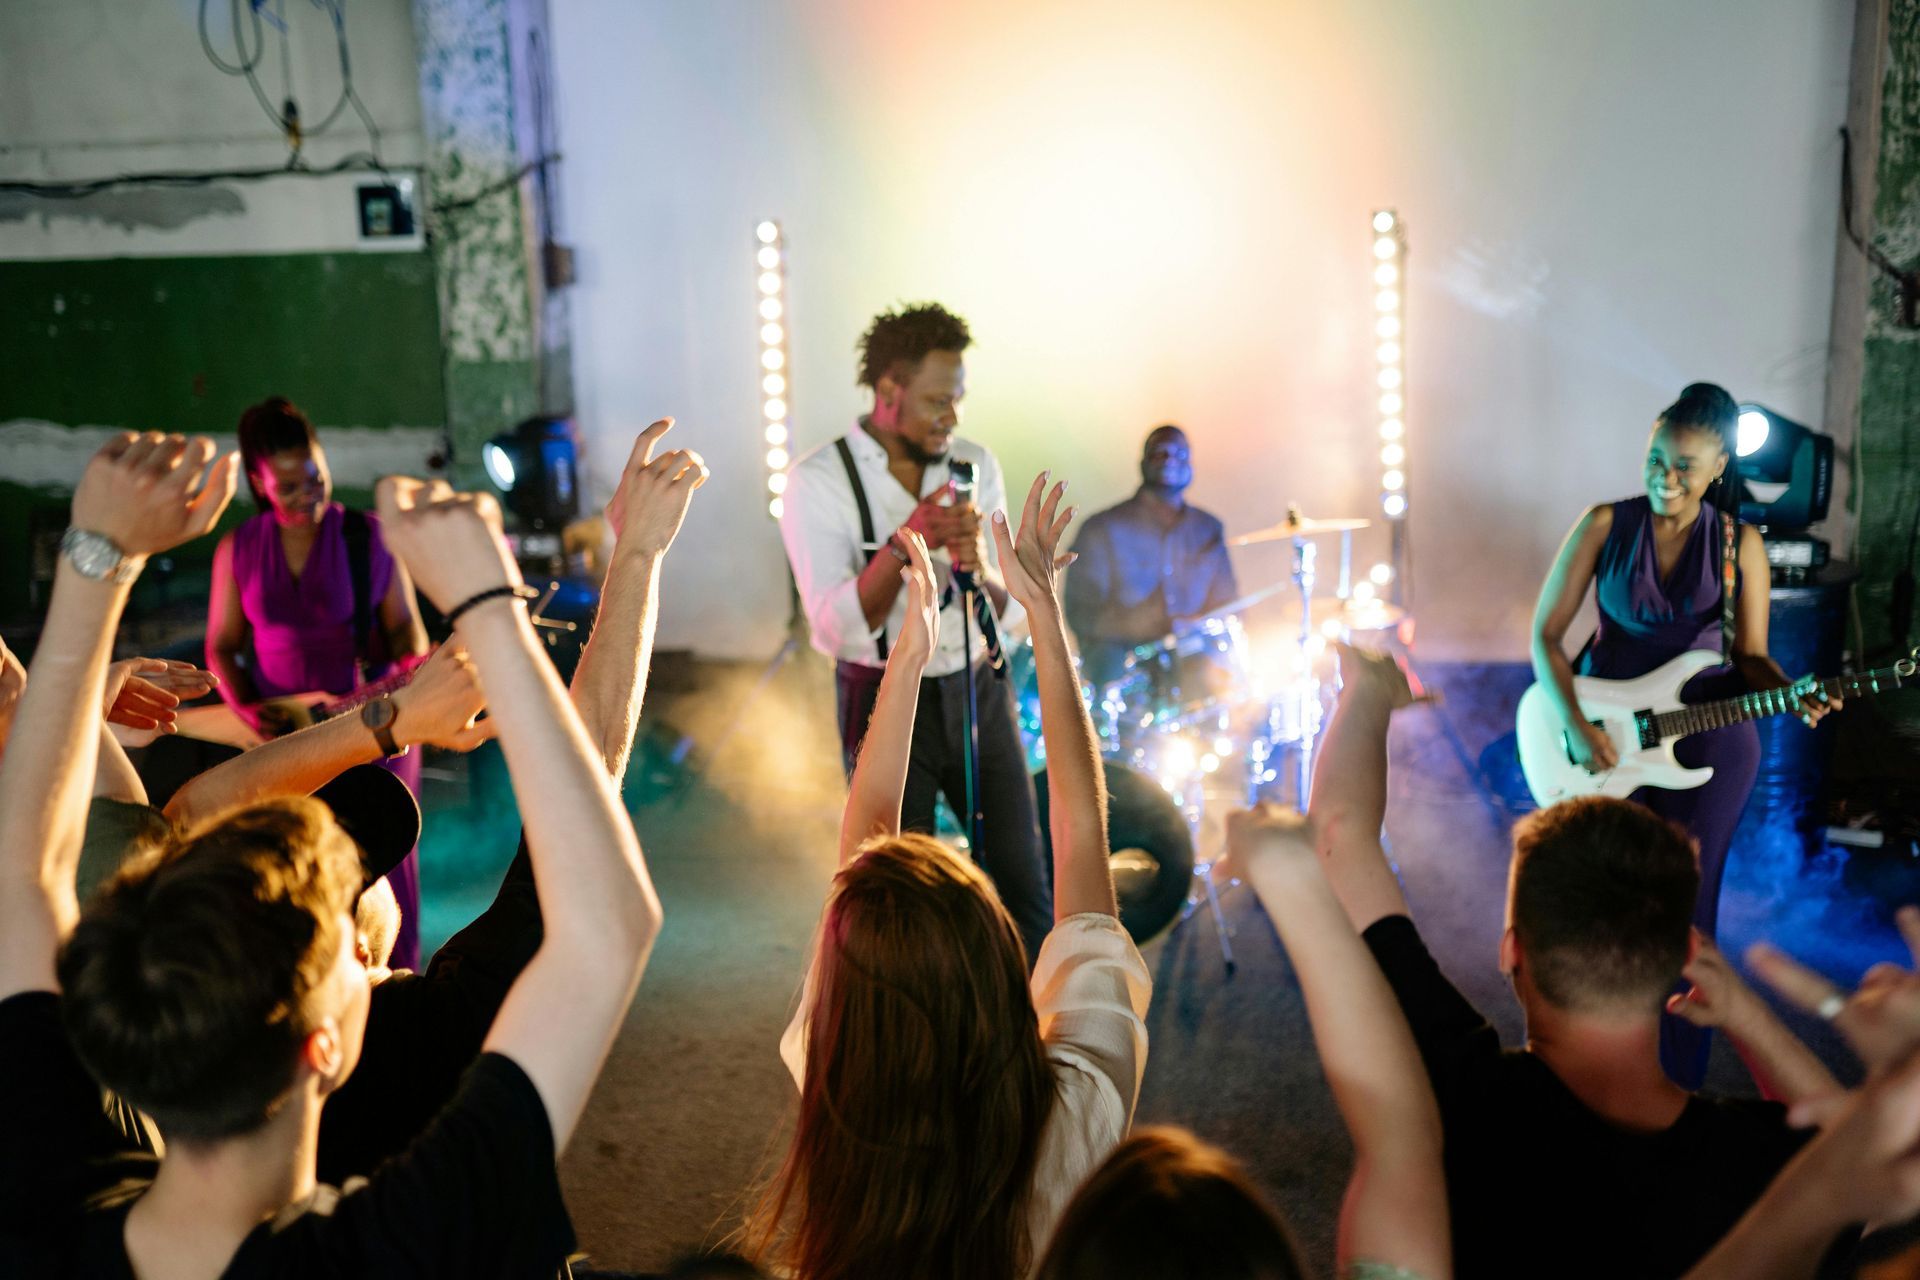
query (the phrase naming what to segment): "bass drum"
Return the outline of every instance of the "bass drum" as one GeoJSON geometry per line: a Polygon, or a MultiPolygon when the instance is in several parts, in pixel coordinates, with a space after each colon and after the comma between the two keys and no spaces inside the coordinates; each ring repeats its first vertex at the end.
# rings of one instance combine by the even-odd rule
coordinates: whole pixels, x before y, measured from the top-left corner
{"type": "MultiPolygon", "coordinates": [[[[1155,780],[1140,772],[1108,761],[1105,770],[1109,798],[1108,813],[1110,860],[1122,923],[1136,943],[1143,943],[1169,926],[1187,902],[1194,866],[1194,847],[1188,825],[1168,794],[1155,780]]],[[[1051,868],[1048,774],[1043,768],[1034,778],[1043,846],[1051,868]]]]}

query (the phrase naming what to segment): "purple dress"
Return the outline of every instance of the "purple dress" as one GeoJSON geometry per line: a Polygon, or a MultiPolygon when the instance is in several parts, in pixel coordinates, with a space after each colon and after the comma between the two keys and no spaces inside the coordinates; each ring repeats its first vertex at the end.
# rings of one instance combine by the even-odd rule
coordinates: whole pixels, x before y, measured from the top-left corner
{"type": "MultiPolygon", "coordinates": [[[[353,630],[354,600],[342,505],[328,505],[305,567],[297,578],[290,569],[272,512],[261,512],[234,531],[232,567],[250,634],[252,680],[262,699],[321,690],[337,694],[348,694],[363,683],[353,630]]],[[[392,959],[394,969],[419,967],[417,848],[386,877],[401,907],[401,926],[392,959]]],[[[378,518],[368,514],[369,599],[377,632],[379,607],[391,586],[395,564],[381,537],[378,518]]],[[[420,756],[416,750],[385,764],[419,796],[420,756]]],[[[364,672],[366,683],[389,675],[394,664],[385,662],[364,672]]]]}
{"type": "MultiPolygon", "coordinates": [[[[1688,650],[1721,650],[1723,514],[1705,503],[1665,583],[1659,577],[1649,498],[1642,496],[1613,503],[1613,523],[1595,569],[1595,592],[1600,615],[1598,630],[1573,667],[1577,674],[1609,679],[1631,679],[1646,674],[1688,650]]],[[[1750,721],[1689,736],[1676,743],[1675,755],[1683,766],[1715,769],[1707,785],[1690,790],[1639,789],[1631,798],[1688,829],[1698,841],[1701,880],[1694,921],[1707,938],[1715,937],[1718,901],[1728,849],[1754,785],[1761,751],[1757,728],[1750,721]]],[[[1696,1088],[1705,1071],[1708,1037],[1704,1031],[1669,1015],[1663,1024],[1662,1051],[1669,1074],[1684,1086],[1696,1088]]],[[[1722,665],[1696,674],[1681,691],[1684,703],[1711,701],[1749,691],[1739,673],[1722,665]]],[[[1736,578],[1736,592],[1743,588],[1743,575],[1736,578]]]]}

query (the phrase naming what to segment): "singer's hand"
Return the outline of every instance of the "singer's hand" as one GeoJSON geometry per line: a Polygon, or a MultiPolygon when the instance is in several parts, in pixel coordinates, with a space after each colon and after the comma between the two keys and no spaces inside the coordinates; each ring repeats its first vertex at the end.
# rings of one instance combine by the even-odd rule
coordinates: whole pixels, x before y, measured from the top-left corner
{"type": "MultiPolygon", "coordinates": [[[[916,532],[929,547],[945,547],[958,536],[958,525],[955,513],[964,509],[946,506],[943,501],[948,495],[948,489],[942,488],[920,501],[908,519],[901,527],[916,532]]],[[[978,516],[976,511],[974,518],[977,524],[978,516]]]]}
{"type": "Polygon", "coordinates": [[[978,574],[989,564],[987,553],[986,528],[979,509],[970,502],[945,509],[951,514],[950,524],[952,531],[945,544],[956,570],[978,574]]]}

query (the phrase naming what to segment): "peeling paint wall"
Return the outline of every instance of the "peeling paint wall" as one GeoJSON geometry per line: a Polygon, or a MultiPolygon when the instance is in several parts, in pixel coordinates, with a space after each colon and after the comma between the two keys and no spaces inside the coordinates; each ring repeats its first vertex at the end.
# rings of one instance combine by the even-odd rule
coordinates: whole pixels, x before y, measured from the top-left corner
{"type": "Polygon", "coordinates": [[[509,181],[528,159],[517,131],[515,55],[508,0],[414,0],[427,170],[439,202],[474,202],[450,213],[436,227],[433,249],[440,279],[446,350],[445,380],[456,484],[480,484],[479,447],[488,437],[537,412],[568,406],[542,402],[540,346],[536,331],[535,246],[525,205],[526,181],[509,181]]]}
{"type": "MultiPolygon", "coordinates": [[[[1898,291],[1884,275],[1876,273],[1869,294],[1855,484],[1859,526],[1857,557],[1864,575],[1857,595],[1869,653],[1886,645],[1891,635],[1889,609],[1894,575],[1907,563],[1916,519],[1920,519],[1920,330],[1900,327],[1898,291]]],[[[1920,0],[1891,0],[1873,219],[1873,242],[1890,260],[1911,271],[1920,261],[1920,0]]]]}
{"type": "MultiPolygon", "coordinates": [[[[0,569],[0,614],[24,607],[24,556],[18,543],[30,509],[60,503],[105,429],[143,428],[230,433],[242,407],[269,394],[287,394],[309,412],[331,447],[344,488],[359,488],[379,469],[421,469],[445,427],[434,263],[419,240],[366,244],[359,236],[356,187],[375,176],[353,173],[169,186],[122,186],[82,199],[0,194],[0,569]]],[[[0,177],[64,183],[126,173],[281,168],[289,149],[244,79],[221,74],[206,58],[197,27],[199,5],[178,0],[9,0],[0,6],[0,177]]],[[[410,0],[358,0],[344,7],[356,91],[379,129],[381,157],[397,178],[416,175],[423,153],[410,0]]],[[[341,95],[340,53],[326,8],[302,2],[278,7],[287,20],[286,56],[272,27],[256,73],[270,101],[293,93],[313,126],[341,95]]],[[[319,169],[371,146],[367,132],[350,106],[330,128],[304,141],[303,162],[319,169]]],[[[212,44],[234,57],[226,4],[207,5],[212,44]]]]}

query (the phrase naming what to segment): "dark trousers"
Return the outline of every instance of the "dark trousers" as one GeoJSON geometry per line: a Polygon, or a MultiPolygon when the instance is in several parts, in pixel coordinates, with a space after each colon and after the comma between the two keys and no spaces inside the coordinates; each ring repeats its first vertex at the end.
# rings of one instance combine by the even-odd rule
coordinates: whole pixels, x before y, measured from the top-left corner
{"type": "MultiPolygon", "coordinates": [[[[1042,860],[1035,794],[1017,724],[1017,714],[1010,682],[994,676],[983,664],[975,668],[979,762],[978,790],[984,817],[984,844],[973,856],[993,882],[1025,941],[1030,967],[1053,923],[1050,886],[1042,860]]],[[[903,830],[934,832],[936,799],[942,793],[966,826],[965,772],[967,744],[964,719],[965,673],[922,680],[902,808],[903,830]]],[[[850,774],[874,708],[883,669],[841,661],[836,670],[839,721],[845,766],[850,774]]]]}
{"type": "MultiPolygon", "coordinates": [[[[1686,828],[1697,840],[1701,878],[1693,924],[1710,940],[1717,940],[1717,918],[1720,892],[1730,846],[1755,783],[1761,753],[1756,725],[1744,722],[1692,735],[1676,743],[1675,757],[1685,768],[1712,767],[1715,775],[1702,787],[1678,791],[1642,788],[1629,797],[1686,828]]],[[[1663,1014],[1660,1043],[1661,1061],[1670,1078],[1687,1090],[1698,1090],[1704,1082],[1711,1044],[1711,1032],[1670,1014],[1663,1014]]],[[[1710,701],[1747,692],[1745,682],[1713,669],[1691,679],[1681,695],[1684,703],[1710,701]]],[[[1683,978],[1677,989],[1685,991],[1689,985],[1683,978]]]]}

